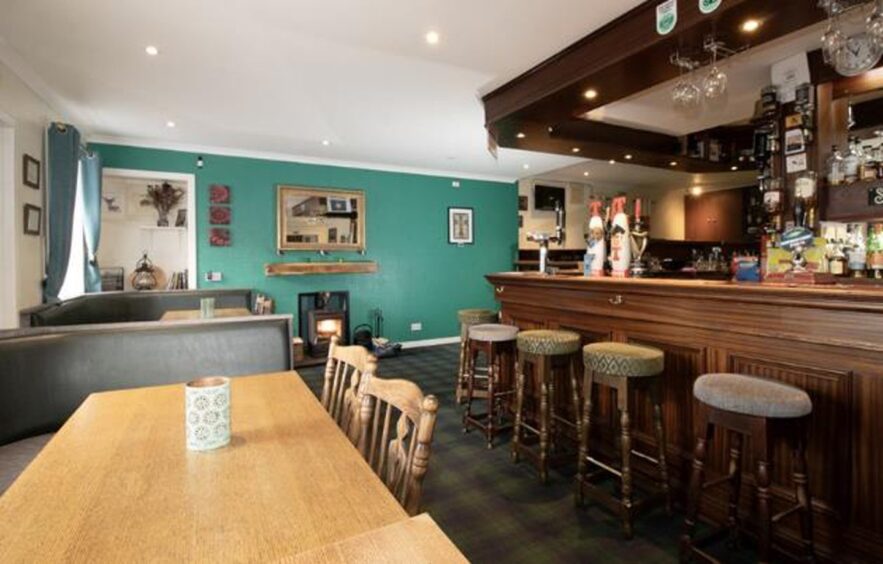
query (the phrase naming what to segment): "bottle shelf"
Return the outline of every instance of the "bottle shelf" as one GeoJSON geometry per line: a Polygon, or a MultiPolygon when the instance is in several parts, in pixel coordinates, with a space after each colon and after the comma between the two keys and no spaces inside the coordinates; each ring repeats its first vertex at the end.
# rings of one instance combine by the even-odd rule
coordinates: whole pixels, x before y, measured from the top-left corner
{"type": "Polygon", "coordinates": [[[866,221],[883,220],[883,206],[870,205],[869,200],[869,191],[874,188],[883,188],[883,179],[874,179],[876,180],[859,181],[849,184],[826,187],[826,202],[824,219],[830,221],[866,221]]]}

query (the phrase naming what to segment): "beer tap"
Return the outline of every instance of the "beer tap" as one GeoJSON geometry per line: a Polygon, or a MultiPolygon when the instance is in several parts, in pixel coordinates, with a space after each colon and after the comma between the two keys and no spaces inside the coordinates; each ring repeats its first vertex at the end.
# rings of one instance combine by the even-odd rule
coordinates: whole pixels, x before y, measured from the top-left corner
{"type": "Polygon", "coordinates": [[[540,256],[539,272],[544,274],[547,273],[548,254],[550,243],[563,244],[565,237],[565,212],[560,202],[556,202],[555,206],[556,222],[555,231],[554,235],[542,232],[538,233],[529,233],[527,239],[538,244],[540,256]]]}

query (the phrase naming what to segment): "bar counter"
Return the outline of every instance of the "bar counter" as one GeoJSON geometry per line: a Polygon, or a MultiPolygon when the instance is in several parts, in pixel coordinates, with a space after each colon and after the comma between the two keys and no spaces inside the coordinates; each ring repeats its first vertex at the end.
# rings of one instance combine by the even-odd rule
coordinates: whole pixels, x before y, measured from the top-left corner
{"type": "MultiPolygon", "coordinates": [[[[814,497],[815,533],[819,553],[839,561],[883,561],[883,321],[883,289],[870,286],[792,286],[710,281],[592,278],[519,272],[487,275],[501,305],[503,321],[524,329],[557,328],[580,332],[585,343],[609,340],[650,345],[666,353],[664,413],[673,485],[683,501],[694,443],[692,383],[704,373],[729,372],[758,376],[795,385],[807,391],[813,402],[809,456],[810,487],[814,497]]],[[[773,471],[773,512],[777,512],[792,502],[794,495],[790,484],[791,456],[784,444],[777,445],[773,471]]],[[[613,445],[615,405],[610,394],[600,393],[596,401],[595,421],[602,450],[613,445]]],[[[648,452],[655,447],[651,412],[639,396],[634,407],[637,443],[648,452]]],[[[726,520],[727,488],[707,489],[703,502],[703,514],[718,523],[726,520]]],[[[716,434],[709,457],[712,477],[727,472],[727,436],[716,434]]],[[[787,517],[777,528],[776,540],[787,548],[799,538],[797,521],[787,517]]],[[[746,453],[742,507],[744,513],[753,506],[750,454],[746,453]]]]}

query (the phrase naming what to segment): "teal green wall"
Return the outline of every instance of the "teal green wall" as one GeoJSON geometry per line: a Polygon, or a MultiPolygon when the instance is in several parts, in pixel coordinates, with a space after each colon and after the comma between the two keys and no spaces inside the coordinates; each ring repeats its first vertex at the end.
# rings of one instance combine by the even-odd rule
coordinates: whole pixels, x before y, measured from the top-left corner
{"type": "Polygon", "coordinates": [[[105,167],[196,174],[197,184],[197,218],[198,276],[200,288],[253,288],[276,299],[277,312],[296,314],[296,299],[298,292],[349,290],[352,310],[350,327],[369,322],[368,310],[379,307],[384,311],[386,336],[400,342],[457,336],[456,310],[465,307],[495,307],[492,288],[484,278],[485,273],[511,270],[517,247],[517,187],[514,183],[462,180],[459,188],[452,188],[452,178],[204,154],[205,168],[195,168],[197,154],[114,145],[95,144],[91,146],[101,154],[105,167]],[[367,256],[361,257],[354,253],[333,253],[331,257],[376,260],[380,271],[374,274],[267,278],[263,273],[264,263],[288,260],[322,260],[316,253],[290,252],[281,257],[275,251],[276,232],[275,197],[277,184],[285,184],[365,190],[367,203],[367,256]],[[231,186],[232,198],[231,248],[210,247],[208,243],[208,186],[217,183],[231,186]],[[451,206],[473,207],[475,211],[475,245],[459,247],[447,244],[447,208],[451,206]],[[222,271],[223,281],[216,284],[204,281],[206,271],[222,271]],[[420,321],[424,330],[411,333],[410,323],[420,321]]]}

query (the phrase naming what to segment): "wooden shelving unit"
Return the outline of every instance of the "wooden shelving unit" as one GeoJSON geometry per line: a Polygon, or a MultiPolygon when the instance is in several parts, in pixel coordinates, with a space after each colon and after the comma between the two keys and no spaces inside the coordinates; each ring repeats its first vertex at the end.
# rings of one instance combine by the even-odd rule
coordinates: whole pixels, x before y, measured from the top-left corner
{"type": "Polygon", "coordinates": [[[870,221],[883,219],[883,206],[874,206],[869,204],[869,190],[873,188],[883,188],[883,180],[873,180],[869,181],[860,181],[847,185],[827,187],[826,196],[825,219],[832,221],[870,221]]]}
{"type": "Polygon", "coordinates": [[[378,272],[378,264],[373,261],[352,261],[350,262],[297,262],[271,263],[265,265],[265,275],[269,277],[274,276],[293,276],[339,274],[369,274],[378,272]]]}

